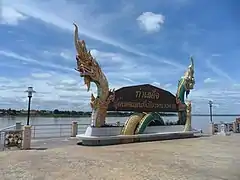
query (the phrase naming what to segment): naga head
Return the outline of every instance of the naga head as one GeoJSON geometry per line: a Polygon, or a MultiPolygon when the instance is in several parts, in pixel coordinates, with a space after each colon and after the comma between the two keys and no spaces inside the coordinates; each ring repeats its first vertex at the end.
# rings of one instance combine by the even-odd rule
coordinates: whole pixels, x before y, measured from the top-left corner
{"type": "Polygon", "coordinates": [[[77,53],[76,59],[77,63],[77,68],[74,69],[79,72],[80,72],[80,76],[84,78],[84,83],[86,84],[87,88],[88,92],[89,91],[91,82],[99,83],[99,77],[102,73],[101,74],[101,69],[99,65],[96,60],[92,57],[91,53],[88,49],[87,51],[86,45],[84,40],[80,40],[78,36],[78,27],[74,22],[75,29],[74,38],[75,46],[77,53]]]}
{"type": "Polygon", "coordinates": [[[192,55],[190,58],[191,62],[191,63],[188,68],[184,75],[185,85],[186,91],[186,93],[187,91],[186,96],[189,96],[187,95],[191,92],[189,91],[193,89],[195,84],[194,71],[194,63],[192,55]]]}

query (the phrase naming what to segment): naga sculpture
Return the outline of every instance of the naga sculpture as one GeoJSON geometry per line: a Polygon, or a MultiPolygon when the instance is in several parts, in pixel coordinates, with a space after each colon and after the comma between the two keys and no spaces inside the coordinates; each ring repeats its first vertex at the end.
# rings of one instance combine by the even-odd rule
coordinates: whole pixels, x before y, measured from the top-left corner
{"type": "Polygon", "coordinates": [[[178,105],[179,110],[178,114],[179,118],[178,124],[184,125],[186,122],[186,111],[185,96],[185,94],[187,99],[190,92],[194,87],[195,83],[194,72],[194,64],[193,59],[194,58],[190,57],[191,63],[188,68],[186,72],[185,72],[183,77],[179,80],[178,85],[176,96],[176,101],[178,105]]]}
{"type": "Polygon", "coordinates": [[[87,48],[84,40],[80,40],[78,36],[78,27],[75,23],[74,25],[75,27],[74,40],[77,53],[76,59],[77,63],[77,67],[75,70],[79,72],[80,76],[84,78],[84,82],[87,87],[87,91],[91,90],[90,89],[91,82],[95,83],[97,87],[97,95],[95,98],[93,94],[91,96],[91,100],[90,104],[92,109],[92,126],[99,127],[106,125],[105,124],[105,120],[107,113],[108,103],[109,105],[110,101],[114,100],[114,90],[109,90],[108,80],[102,71],[98,63],[95,58],[91,55],[91,53],[87,48]]]}
{"type": "Polygon", "coordinates": [[[191,109],[192,111],[191,101],[187,101],[186,106],[186,123],[184,129],[184,131],[191,131],[192,130],[191,121],[191,109]]]}
{"type": "MultiPolygon", "coordinates": [[[[176,98],[176,100],[178,107],[179,121],[176,123],[180,125],[185,125],[184,131],[191,131],[191,103],[189,100],[186,105],[185,102],[185,95],[186,93],[186,98],[189,94],[191,89],[193,89],[195,84],[194,73],[194,64],[192,56],[191,59],[191,63],[186,71],[179,81],[176,98]]],[[[126,122],[122,132],[122,134],[128,135],[137,134],[142,134],[147,126],[154,120],[159,122],[160,124],[164,124],[164,123],[159,113],[155,112],[150,112],[152,113],[140,113],[134,114],[131,116],[129,118],[126,122]]]]}
{"type": "MultiPolygon", "coordinates": [[[[96,84],[97,88],[97,96],[95,97],[91,93],[91,99],[90,103],[92,110],[92,126],[96,127],[100,127],[105,126],[105,120],[109,103],[114,100],[115,96],[115,91],[109,89],[108,81],[95,58],[91,54],[91,53],[87,48],[84,40],[80,40],[78,36],[78,25],[74,24],[75,27],[74,40],[77,53],[76,58],[77,63],[77,67],[75,70],[79,72],[81,77],[83,77],[85,83],[87,87],[87,91],[89,91],[92,82],[96,84]]],[[[195,81],[194,76],[194,66],[193,59],[191,56],[191,63],[184,75],[179,81],[177,90],[176,99],[178,105],[179,113],[179,120],[178,124],[184,125],[186,123],[185,130],[188,130],[191,124],[191,104],[186,106],[184,98],[186,93],[186,98],[190,92],[190,90],[194,88],[195,81]],[[186,122],[186,118],[188,119],[187,124],[186,122]],[[189,110],[187,116],[187,110],[189,110]]],[[[140,113],[134,114],[127,120],[121,134],[129,135],[134,134],[142,134],[147,126],[153,121],[157,121],[161,124],[165,124],[158,112],[151,112],[149,113],[140,113]]]]}

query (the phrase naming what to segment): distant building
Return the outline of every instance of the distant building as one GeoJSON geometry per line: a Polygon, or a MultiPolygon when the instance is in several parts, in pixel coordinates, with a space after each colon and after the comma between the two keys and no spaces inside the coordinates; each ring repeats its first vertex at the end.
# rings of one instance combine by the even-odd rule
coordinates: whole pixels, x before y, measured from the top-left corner
{"type": "MultiPolygon", "coordinates": [[[[30,114],[33,115],[39,114],[38,113],[38,111],[34,110],[30,110],[30,114]]],[[[27,116],[28,112],[27,110],[21,110],[20,113],[24,115],[26,114],[27,116]]]]}

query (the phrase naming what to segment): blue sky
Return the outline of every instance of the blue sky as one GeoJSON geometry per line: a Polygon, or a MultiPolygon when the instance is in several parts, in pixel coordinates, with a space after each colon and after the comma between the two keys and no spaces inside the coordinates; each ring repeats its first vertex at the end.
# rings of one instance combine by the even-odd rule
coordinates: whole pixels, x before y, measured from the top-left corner
{"type": "MultiPolygon", "coordinates": [[[[74,71],[76,65],[75,58],[76,53],[73,43],[73,22],[79,24],[80,38],[85,40],[92,53],[100,63],[109,80],[110,88],[117,88],[128,85],[148,83],[168,90],[175,94],[178,80],[183,74],[189,63],[189,56],[193,55],[195,62],[195,69],[196,85],[189,98],[193,101],[193,112],[198,113],[208,113],[208,99],[214,100],[214,112],[219,113],[239,113],[240,95],[239,67],[240,47],[239,35],[240,27],[239,19],[240,13],[239,8],[240,4],[239,0],[203,0],[199,1],[193,0],[153,0],[149,1],[143,0],[134,0],[130,1],[124,0],[115,1],[111,0],[81,0],[77,1],[51,0],[46,1],[42,0],[2,0],[1,9],[0,40],[0,89],[1,97],[0,108],[26,108],[26,95],[23,91],[29,86],[33,86],[37,92],[33,99],[33,108],[40,109],[52,109],[56,108],[63,109],[89,110],[88,102],[90,97],[78,73],[74,71]]],[[[94,94],[96,90],[93,86],[91,90],[94,94]]]]}

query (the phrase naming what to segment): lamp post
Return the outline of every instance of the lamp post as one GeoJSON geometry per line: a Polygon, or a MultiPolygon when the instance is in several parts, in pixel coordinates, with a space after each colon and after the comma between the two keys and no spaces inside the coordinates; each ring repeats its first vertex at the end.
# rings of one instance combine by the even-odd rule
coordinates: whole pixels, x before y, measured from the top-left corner
{"type": "Polygon", "coordinates": [[[212,123],[213,122],[212,117],[212,107],[213,103],[212,100],[209,100],[209,104],[208,102],[209,106],[210,114],[210,122],[212,123]]]}
{"type": "Polygon", "coordinates": [[[27,125],[29,125],[30,114],[30,110],[31,100],[33,93],[35,93],[37,92],[33,90],[33,87],[28,87],[28,90],[24,91],[28,93],[28,97],[29,99],[28,104],[28,108],[27,121],[27,125]]]}

